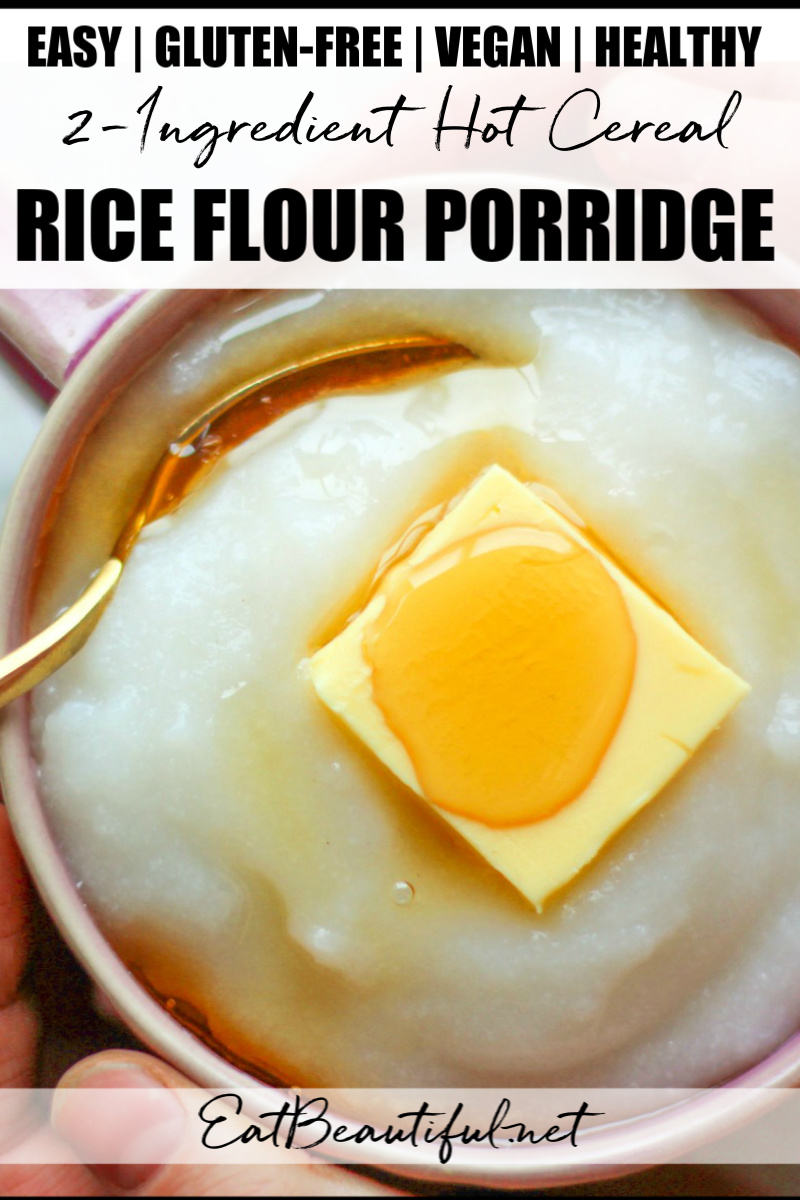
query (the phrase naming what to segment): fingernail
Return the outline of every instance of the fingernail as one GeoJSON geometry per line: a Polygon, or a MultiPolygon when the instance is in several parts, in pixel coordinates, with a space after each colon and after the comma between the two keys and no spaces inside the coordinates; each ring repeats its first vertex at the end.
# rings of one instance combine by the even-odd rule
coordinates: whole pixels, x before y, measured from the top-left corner
{"type": "Polygon", "coordinates": [[[54,1128],[104,1185],[111,1185],[122,1190],[133,1190],[142,1186],[175,1154],[183,1138],[186,1114],[179,1100],[155,1073],[151,1074],[139,1064],[90,1064],[74,1067],[59,1084],[53,1098],[51,1121],[54,1128]]]}

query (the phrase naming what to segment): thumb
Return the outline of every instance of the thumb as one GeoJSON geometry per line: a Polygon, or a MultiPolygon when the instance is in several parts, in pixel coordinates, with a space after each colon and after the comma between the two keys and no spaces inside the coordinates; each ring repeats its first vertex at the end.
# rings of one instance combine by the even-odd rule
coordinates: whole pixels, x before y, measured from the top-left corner
{"type": "MultiPolygon", "coordinates": [[[[190,1130],[190,1119],[210,1096],[166,1064],[146,1054],[126,1051],[108,1051],[83,1060],[68,1070],[57,1085],[50,1118],[55,1129],[105,1187],[139,1196],[387,1196],[401,1194],[339,1167],[320,1165],[301,1151],[276,1148],[269,1153],[274,1162],[246,1165],[212,1162],[212,1154],[200,1164],[179,1161],[190,1130]]],[[[242,1132],[253,1123],[230,1110],[226,1131],[242,1132]]]]}

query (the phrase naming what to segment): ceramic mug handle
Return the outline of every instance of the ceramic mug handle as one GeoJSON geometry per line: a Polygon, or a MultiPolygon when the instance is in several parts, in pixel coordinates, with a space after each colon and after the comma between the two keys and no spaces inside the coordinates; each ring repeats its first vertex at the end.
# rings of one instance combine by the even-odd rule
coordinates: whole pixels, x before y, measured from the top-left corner
{"type": "Polygon", "coordinates": [[[62,290],[25,289],[21,290],[0,290],[0,331],[33,365],[51,383],[59,389],[83,356],[122,312],[126,311],[142,293],[138,291],[66,289],[62,290]]]}

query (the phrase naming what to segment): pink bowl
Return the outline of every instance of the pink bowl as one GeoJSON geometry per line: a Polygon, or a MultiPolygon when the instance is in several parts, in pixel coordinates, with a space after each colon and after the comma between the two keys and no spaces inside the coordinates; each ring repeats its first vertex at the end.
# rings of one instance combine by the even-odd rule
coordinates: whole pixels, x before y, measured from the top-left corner
{"type": "MultiPolygon", "coordinates": [[[[192,414],[173,401],[157,412],[136,399],[128,386],[139,370],[188,325],[208,315],[226,294],[212,291],[152,292],[127,309],[80,360],[51,409],[12,498],[0,547],[0,648],[5,653],[36,631],[36,592],[43,578],[53,573],[75,593],[109,553],[117,533],[160,453],[192,414]],[[54,524],[59,536],[57,562],[39,563],[41,530],[54,524]],[[85,450],[89,433],[113,459],[114,471],[99,473],[85,450]]],[[[213,1090],[242,1090],[264,1086],[238,1069],[183,1027],[135,980],[102,935],[76,889],[54,841],[38,794],[36,765],[32,754],[28,702],[22,699],[5,711],[0,722],[0,767],[5,795],[17,838],[46,905],[72,948],[137,1036],[200,1085],[213,1090]]],[[[446,1173],[448,1181],[511,1187],[563,1185],[625,1172],[637,1165],[669,1161],[767,1111],[773,1101],[762,1089],[795,1086],[800,1079],[800,1032],[758,1065],[720,1088],[698,1093],[676,1106],[659,1109],[598,1130],[560,1163],[544,1165],[535,1147],[519,1147],[511,1157],[477,1146],[464,1147],[446,1173]]],[[[400,1159],[399,1151],[367,1144],[355,1149],[360,1162],[412,1177],[432,1174],[424,1159],[411,1149],[400,1159]]],[[[751,293],[745,298],[797,342],[800,314],[797,294],[751,293]]]]}

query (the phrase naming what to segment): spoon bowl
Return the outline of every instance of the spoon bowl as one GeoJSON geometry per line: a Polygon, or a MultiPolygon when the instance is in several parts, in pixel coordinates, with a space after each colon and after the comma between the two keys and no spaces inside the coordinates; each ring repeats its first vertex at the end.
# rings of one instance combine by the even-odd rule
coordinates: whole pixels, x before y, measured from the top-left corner
{"type": "Polygon", "coordinates": [[[45,629],[0,660],[0,708],[30,691],[63,665],[81,649],[97,625],[118,584],[126,560],[144,526],[173,511],[223,454],[291,409],[325,394],[333,394],[347,388],[379,387],[385,379],[442,369],[475,357],[464,347],[436,337],[417,336],[360,343],[302,359],[244,383],[212,404],[180,432],[164,452],[118,540],[113,553],[76,600],[45,629]]]}

